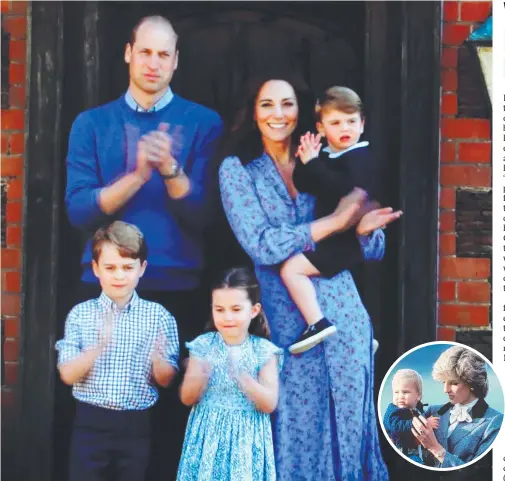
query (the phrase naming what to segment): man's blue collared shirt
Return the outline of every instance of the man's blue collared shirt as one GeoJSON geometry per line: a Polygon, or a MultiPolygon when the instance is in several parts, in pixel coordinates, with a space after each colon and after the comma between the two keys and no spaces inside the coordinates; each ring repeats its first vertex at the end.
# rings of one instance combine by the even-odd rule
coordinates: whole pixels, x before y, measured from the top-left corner
{"type": "Polygon", "coordinates": [[[133,110],[141,112],[154,112],[160,110],[170,103],[174,96],[174,94],[169,86],[164,95],[152,106],[147,110],[140,106],[133,97],[129,88],[125,95],[125,100],[128,106],[133,110]]]}
{"type": "Polygon", "coordinates": [[[110,342],[97,359],[93,367],[87,376],[73,385],[73,395],[79,401],[105,408],[117,410],[144,410],[155,404],[158,398],[158,393],[152,373],[152,362],[151,357],[155,343],[165,336],[167,341],[163,358],[178,370],[179,343],[175,318],[160,304],[141,299],[134,291],[131,301],[120,311],[112,300],[102,292],[99,298],[90,300],[77,305],[70,312],[66,321],[64,338],[56,343],[58,354],[58,365],[64,364],[74,359],[83,352],[98,345],[100,333],[107,315],[112,315],[112,336],[110,342]]]}

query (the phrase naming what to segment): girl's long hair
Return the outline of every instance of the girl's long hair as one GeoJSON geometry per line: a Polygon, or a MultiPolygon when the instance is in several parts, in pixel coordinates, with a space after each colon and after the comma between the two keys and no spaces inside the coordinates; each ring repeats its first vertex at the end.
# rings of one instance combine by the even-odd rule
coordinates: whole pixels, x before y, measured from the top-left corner
{"type": "Polygon", "coordinates": [[[290,77],[283,75],[277,76],[271,75],[267,77],[257,77],[248,82],[246,89],[246,94],[242,103],[237,110],[233,122],[225,135],[220,157],[237,156],[244,165],[259,157],[264,150],[260,132],[254,119],[255,106],[258,94],[264,84],[271,80],[284,80],[293,87],[297,100],[299,110],[297,126],[292,135],[292,147],[295,151],[301,135],[307,131],[314,131],[315,122],[314,111],[314,99],[304,82],[294,76],[290,77]]]}
{"type": "MultiPolygon", "coordinates": [[[[255,275],[248,267],[235,267],[225,271],[212,285],[211,292],[218,289],[237,289],[244,290],[252,304],[260,303],[260,287],[255,275]]],[[[256,317],[252,319],[248,330],[250,334],[270,340],[270,333],[266,317],[262,308],[260,312],[256,317]]],[[[218,331],[217,330],[211,315],[211,318],[205,327],[206,332],[218,331]]]]}

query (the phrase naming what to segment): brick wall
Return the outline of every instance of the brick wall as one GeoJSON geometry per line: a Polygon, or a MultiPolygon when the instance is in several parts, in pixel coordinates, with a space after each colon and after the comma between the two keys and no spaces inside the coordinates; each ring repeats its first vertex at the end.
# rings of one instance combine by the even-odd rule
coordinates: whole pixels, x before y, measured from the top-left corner
{"type": "Polygon", "coordinates": [[[442,66],[441,78],[442,90],[441,115],[441,163],[440,170],[439,283],[438,340],[464,340],[471,344],[474,337],[476,344],[490,336],[490,278],[491,272],[490,245],[485,246],[489,239],[478,237],[484,226],[482,219],[490,219],[489,199],[491,187],[491,146],[490,119],[465,118],[458,114],[458,50],[463,42],[491,13],[491,1],[448,1],[443,3],[442,66]],[[462,229],[469,226],[470,230],[465,239],[474,240],[477,248],[464,249],[460,247],[468,240],[463,240],[462,229]]]}
{"type": "Polygon", "coordinates": [[[3,365],[1,394],[2,418],[2,436],[6,441],[3,445],[3,462],[4,474],[7,480],[10,464],[7,460],[13,446],[12,440],[14,433],[11,423],[15,404],[15,389],[18,377],[19,320],[21,299],[22,225],[23,196],[24,192],[23,177],[23,169],[25,145],[26,103],[27,19],[27,2],[19,1],[1,1],[2,52],[2,78],[1,145],[1,181],[2,203],[1,250],[1,280],[2,298],[1,317],[2,321],[3,365]]]}

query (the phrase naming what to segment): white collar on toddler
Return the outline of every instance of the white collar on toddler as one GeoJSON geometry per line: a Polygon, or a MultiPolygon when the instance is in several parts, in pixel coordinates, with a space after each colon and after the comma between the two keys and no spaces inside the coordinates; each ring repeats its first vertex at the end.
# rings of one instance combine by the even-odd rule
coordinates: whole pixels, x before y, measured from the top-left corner
{"type": "Polygon", "coordinates": [[[323,151],[328,153],[330,158],[336,158],[351,150],[362,147],[365,147],[369,145],[369,141],[361,141],[363,142],[359,142],[344,150],[339,152],[333,152],[329,146],[325,147],[323,151]]]}

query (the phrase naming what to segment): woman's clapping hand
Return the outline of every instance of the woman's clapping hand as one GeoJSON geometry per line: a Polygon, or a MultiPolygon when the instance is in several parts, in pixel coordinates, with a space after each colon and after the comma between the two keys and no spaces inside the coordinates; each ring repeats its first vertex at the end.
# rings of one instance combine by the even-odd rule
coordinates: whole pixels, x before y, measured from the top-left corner
{"type": "Polygon", "coordinates": [[[390,223],[400,218],[403,213],[402,211],[395,211],[394,213],[391,207],[385,207],[370,211],[362,217],[357,226],[356,231],[357,235],[361,236],[370,235],[375,229],[384,228],[390,223]]]}
{"type": "Polygon", "coordinates": [[[367,199],[367,193],[362,189],[355,187],[351,193],[341,199],[332,215],[332,216],[339,225],[338,231],[342,232],[347,230],[357,223],[361,215],[360,211],[367,199]]]}

